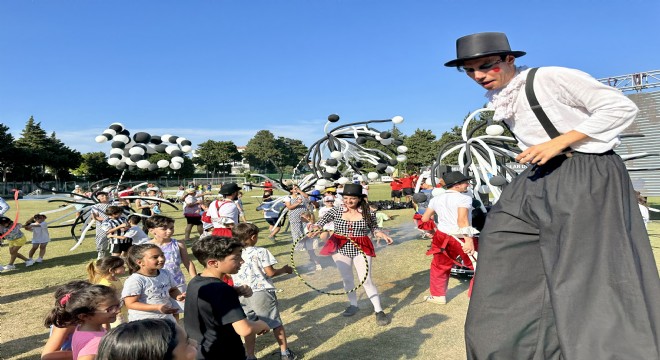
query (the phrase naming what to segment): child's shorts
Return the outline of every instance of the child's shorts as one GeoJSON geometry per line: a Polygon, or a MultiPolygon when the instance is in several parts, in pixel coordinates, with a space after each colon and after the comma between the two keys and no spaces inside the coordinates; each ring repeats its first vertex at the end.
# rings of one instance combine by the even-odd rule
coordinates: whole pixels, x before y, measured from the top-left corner
{"type": "Polygon", "coordinates": [[[8,245],[11,247],[19,247],[25,245],[27,241],[26,237],[24,235],[20,237],[20,238],[12,240],[8,240],[8,245]]]}
{"type": "Polygon", "coordinates": [[[278,308],[278,301],[276,296],[275,289],[267,289],[269,290],[254,291],[252,296],[247,298],[241,296],[241,304],[248,319],[252,321],[263,320],[272,329],[282,326],[282,322],[280,316],[278,308]]]}
{"type": "Polygon", "coordinates": [[[278,218],[265,218],[265,220],[269,225],[274,226],[275,226],[278,220],[278,218]]]}
{"type": "Polygon", "coordinates": [[[123,252],[128,251],[128,249],[132,246],[132,242],[126,242],[128,243],[111,244],[110,247],[110,252],[114,254],[122,253],[123,252]]]}

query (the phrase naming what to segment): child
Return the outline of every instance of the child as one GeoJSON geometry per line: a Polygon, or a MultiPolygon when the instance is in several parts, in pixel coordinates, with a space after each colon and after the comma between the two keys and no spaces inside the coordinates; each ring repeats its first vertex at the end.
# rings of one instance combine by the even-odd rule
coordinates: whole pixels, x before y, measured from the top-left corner
{"type": "MultiPolygon", "coordinates": [[[[323,199],[324,206],[320,208],[318,214],[320,219],[329,211],[334,207],[335,197],[332,195],[326,195],[323,199]]],[[[319,235],[320,240],[323,241],[327,240],[331,234],[334,230],[334,222],[327,222],[323,227],[323,231],[319,235]]]]}
{"type": "Polygon", "coordinates": [[[150,241],[150,239],[143,229],[139,225],[141,221],[141,217],[137,215],[130,215],[127,220],[130,227],[124,234],[125,237],[131,239],[131,245],[138,245],[146,243],[150,241]]]}
{"type": "Polygon", "coordinates": [[[0,219],[0,234],[4,234],[7,233],[4,238],[8,242],[10,258],[8,265],[2,267],[1,271],[15,270],[16,268],[14,262],[16,258],[22,259],[25,263],[26,267],[32,266],[35,262],[19,253],[20,248],[28,241],[21,230],[21,224],[17,224],[11,231],[9,231],[15,223],[12,220],[3,216],[0,219]]]}
{"type": "Polygon", "coordinates": [[[203,220],[208,219],[205,215],[210,205],[213,201],[214,200],[207,199],[209,200],[204,200],[202,204],[200,205],[201,209],[202,210],[200,214],[202,218],[202,222],[203,230],[202,235],[201,233],[200,238],[203,237],[211,235],[211,234],[213,230],[213,223],[209,221],[205,221],[203,220]]]}
{"type": "Polygon", "coordinates": [[[60,328],[75,325],[76,327],[72,337],[72,351],[73,359],[84,360],[94,360],[96,356],[98,345],[105,332],[103,325],[115,321],[120,308],[120,303],[114,290],[108,286],[90,284],[82,289],[65,294],[60,299],[46,319],[46,323],[50,323],[60,328]]]}
{"type": "Polygon", "coordinates": [[[47,246],[50,240],[48,229],[48,225],[46,221],[46,215],[40,214],[36,214],[25,223],[25,229],[33,232],[32,241],[32,247],[29,252],[28,257],[31,261],[37,249],[39,249],[39,257],[34,261],[37,263],[41,263],[45,254],[47,246]]]}
{"type": "Polygon", "coordinates": [[[163,252],[157,245],[151,244],[135,245],[130,248],[128,256],[128,265],[132,275],[125,281],[122,293],[122,299],[128,310],[128,320],[132,321],[147,318],[162,318],[175,322],[174,314],[178,312],[178,308],[172,306],[171,298],[181,301],[185,300],[185,295],[180,292],[172,276],[168,271],[163,269],[165,258],[163,252]]]}
{"type": "MultiPolygon", "coordinates": [[[[161,214],[161,211],[159,206],[159,202],[154,200],[151,200],[146,202],[150,203],[151,209],[151,215],[161,214]]],[[[151,188],[147,188],[149,197],[158,198],[159,196],[159,188],[155,187],[151,188]]]]}
{"type": "Polygon", "coordinates": [[[92,217],[96,222],[96,235],[95,239],[97,252],[97,259],[107,256],[108,243],[107,232],[102,229],[102,222],[107,219],[106,210],[110,205],[109,202],[108,192],[100,191],[95,194],[98,201],[99,202],[91,206],[91,213],[92,217]]]}
{"type": "MultiPolygon", "coordinates": [[[[119,299],[121,296],[123,286],[118,276],[125,274],[125,263],[122,258],[115,256],[109,256],[89,263],[87,267],[88,279],[90,283],[108,286],[114,289],[119,299]]],[[[127,311],[125,307],[122,307],[121,312],[114,323],[110,324],[113,328],[127,321],[127,311]]]]}
{"type": "Polygon", "coordinates": [[[245,215],[245,213],[243,207],[243,202],[242,200],[243,192],[239,192],[235,201],[237,207],[239,212],[239,222],[247,222],[245,215]]]}
{"type": "MultiPolygon", "coordinates": [[[[159,246],[165,257],[165,263],[163,268],[171,274],[177,287],[181,293],[186,293],[186,282],[185,277],[181,269],[181,265],[183,264],[192,278],[197,275],[194,264],[189,260],[186,246],[184,241],[179,242],[172,238],[174,231],[174,219],[160,215],[155,215],[148,219],[146,224],[149,231],[153,238],[149,243],[159,246]]],[[[183,309],[183,302],[178,304],[181,309],[183,309]]]]}
{"type": "Polygon", "coordinates": [[[276,240],[276,236],[279,232],[281,228],[283,221],[278,224],[278,220],[280,216],[280,211],[286,206],[281,202],[275,202],[272,196],[272,192],[268,191],[264,191],[262,202],[256,209],[258,211],[263,211],[265,221],[269,224],[269,240],[274,241],[276,240]]]}
{"type": "Polygon", "coordinates": [[[264,321],[251,321],[247,319],[239,301],[239,294],[247,295],[252,291],[248,288],[238,294],[236,290],[222,281],[225,275],[237,273],[243,262],[241,257],[242,245],[239,241],[230,237],[209,236],[201,239],[194,243],[192,250],[193,254],[205,269],[190,281],[184,319],[185,328],[191,338],[195,339],[201,345],[196,359],[210,359],[245,360],[245,349],[241,340],[241,336],[247,337],[254,334],[262,335],[270,329],[264,321]]]}
{"type": "MultiPolygon", "coordinates": [[[[55,326],[52,318],[47,317],[44,322],[45,327],[50,327],[50,334],[48,339],[42,350],[41,360],[72,360],[71,342],[76,326],[72,325],[61,327],[55,326]]],[[[67,295],[91,285],[92,284],[86,281],[78,280],[80,281],[72,281],[59,287],[54,293],[55,301],[55,307],[59,307],[63,298],[67,295]]]]}
{"type": "Polygon", "coordinates": [[[318,237],[308,237],[307,234],[309,233],[310,227],[314,222],[314,214],[310,211],[304,211],[300,216],[303,223],[303,227],[305,235],[296,245],[295,249],[301,251],[307,251],[310,261],[314,266],[315,270],[322,270],[322,267],[318,258],[315,253],[315,251],[318,247],[318,237]]]}
{"type": "Polygon", "coordinates": [[[132,244],[132,239],[124,236],[124,233],[129,227],[127,220],[123,215],[123,209],[118,206],[109,206],[105,212],[108,218],[103,221],[101,225],[102,229],[106,232],[110,245],[110,251],[113,256],[126,256],[128,250],[132,244]]]}
{"type": "MultiPolygon", "coordinates": [[[[288,264],[277,270],[272,266],[278,262],[275,258],[267,249],[255,246],[258,240],[259,229],[256,225],[248,223],[236,224],[233,233],[234,237],[241,241],[245,247],[241,256],[244,262],[237,274],[233,277],[235,285],[248,285],[252,290],[252,296],[242,298],[241,304],[249,319],[253,320],[260,319],[266,322],[273,331],[274,336],[280,347],[281,359],[296,359],[296,355],[287,348],[287,339],[277,306],[276,290],[270,278],[284,274],[290,274],[294,271],[288,264]]],[[[247,359],[255,359],[255,335],[245,336],[245,345],[247,353],[247,359]]]]}
{"type": "MultiPolygon", "coordinates": [[[[384,212],[379,211],[378,205],[376,204],[371,203],[369,206],[371,212],[375,214],[376,221],[377,225],[378,228],[383,229],[383,225],[384,221],[386,221],[390,220],[390,219],[387,214],[383,213],[384,212]]],[[[376,244],[377,246],[381,246],[380,242],[383,240],[379,237],[376,237],[376,244]]]]}
{"type": "Polygon", "coordinates": [[[194,360],[197,353],[197,343],[188,337],[183,328],[169,321],[158,319],[144,319],[124,324],[107,333],[99,344],[97,360],[129,360],[133,359],[148,360],[176,359],[187,360],[194,360]]]}

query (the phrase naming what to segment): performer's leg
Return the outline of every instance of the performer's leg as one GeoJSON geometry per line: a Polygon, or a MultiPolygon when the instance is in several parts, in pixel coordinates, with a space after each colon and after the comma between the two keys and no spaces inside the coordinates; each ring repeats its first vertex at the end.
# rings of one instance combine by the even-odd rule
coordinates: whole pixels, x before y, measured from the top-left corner
{"type": "MultiPolygon", "coordinates": [[[[527,172],[523,172],[506,187],[498,202],[490,211],[484,228],[480,236],[479,262],[474,279],[474,287],[465,324],[465,333],[468,359],[536,359],[540,330],[553,327],[553,321],[544,317],[548,312],[549,302],[539,246],[539,231],[534,222],[528,215],[528,193],[534,193],[527,178],[527,172]]],[[[550,335],[547,343],[558,344],[550,335]]],[[[552,353],[545,358],[552,359],[552,353]]]]}
{"type": "Polygon", "coordinates": [[[376,313],[382,311],[382,308],[379,295],[376,287],[372,279],[372,257],[368,256],[366,264],[364,257],[359,255],[352,260],[356,269],[359,281],[365,278],[365,274],[367,275],[363,287],[372,304],[376,313]]]}
{"type": "Polygon", "coordinates": [[[430,268],[430,293],[433,297],[446,295],[451,270],[453,263],[445,254],[439,253],[433,254],[433,259],[430,268]]]}
{"type": "MultiPolygon", "coordinates": [[[[342,279],[345,291],[352,290],[355,286],[354,281],[354,277],[352,269],[352,260],[351,258],[335,252],[332,256],[342,277],[342,279]]],[[[350,304],[357,307],[357,295],[355,291],[354,291],[347,294],[350,304]]]]}
{"type": "Polygon", "coordinates": [[[554,316],[556,321],[562,356],[568,359],[642,359],[659,358],[660,294],[660,282],[647,235],[626,169],[617,155],[589,155],[579,154],[563,162],[560,168],[545,177],[543,191],[544,202],[551,206],[535,206],[541,229],[540,248],[554,316]]]}

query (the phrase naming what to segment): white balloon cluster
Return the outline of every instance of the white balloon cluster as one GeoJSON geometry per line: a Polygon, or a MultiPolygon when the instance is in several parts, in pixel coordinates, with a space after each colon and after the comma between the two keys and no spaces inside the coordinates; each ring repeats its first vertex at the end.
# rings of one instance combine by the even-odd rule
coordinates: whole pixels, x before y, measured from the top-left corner
{"type": "Polygon", "coordinates": [[[102,143],[112,141],[107,163],[121,170],[134,167],[151,171],[168,167],[174,170],[179,170],[184,162],[184,154],[192,152],[192,145],[191,141],[185,138],[167,134],[160,136],[154,135],[144,132],[137,132],[131,137],[129,131],[120,123],[112,123],[103,133],[95,138],[97,143],[102,143]],[[162,159],[152,163],[149,159],[152,154],[167,154],[171,156],[169,160],[162,159]]]}

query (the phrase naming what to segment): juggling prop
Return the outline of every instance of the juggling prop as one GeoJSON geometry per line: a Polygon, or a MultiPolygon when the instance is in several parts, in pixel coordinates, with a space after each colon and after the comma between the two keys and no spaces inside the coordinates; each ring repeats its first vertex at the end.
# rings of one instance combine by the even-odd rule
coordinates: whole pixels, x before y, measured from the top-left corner
{"type": "Polygon", "coordinates": [[[180,169],[184,161],[184,156],[192,151],[192,144],[190,140],[170,134],[159,135],[152,135],[146,132],[138,132],[131,136],[129,131],[120,123],[113,123],[94,139],[99,143],[110,142],[111,147],[108,158],[108,163],[120,170],[131,170],[135,168],[152,171],[169,167],[171,169],[176,170],[180,169]],[[155,162],[150,161],[150,156],[154,154],[167,154],[171,156],[169,160],[162,159],[155,162]]]}
{"type": "MultiPolygon", "coordinates": [[[[365,181],[378,179],[380,175],[394,173],[397,164],[406,160],[407,147],[403,145],[403,141],[394,137],[390,131],[380,131],[371,127],[370,124],[382,123],[401,124],[404,119],[400,116],[395,116],[390,119],[355,122],[339,126],[329,129],[330,125],[339,121],[339,115],[333,114],[328,116],[328,120],[324,127],[325,136],[314,143],[302,163],[309,164],[312,170],[312,176],[310,180],[315,188],[321,191],[335,182],[345,184],[349,182],[351,174],[358,174],[365,181]],[[368,147],[369,140],[375,141],[381,144],[386,151],[380,149],[368,147]],[[375,165],[375,171],[364,174],[365,163],[375,165]]],[[[299,184],[301,188],[306,188],[299,184]]]]}

